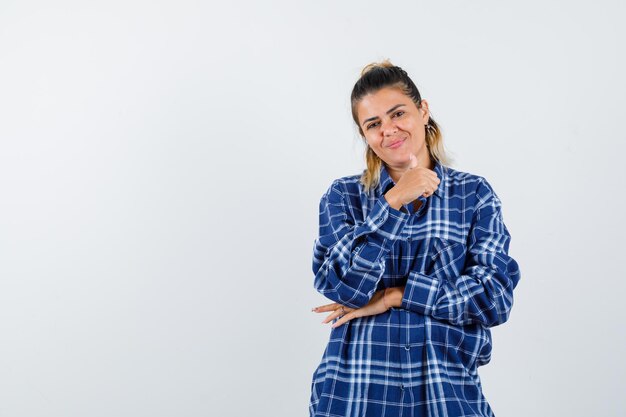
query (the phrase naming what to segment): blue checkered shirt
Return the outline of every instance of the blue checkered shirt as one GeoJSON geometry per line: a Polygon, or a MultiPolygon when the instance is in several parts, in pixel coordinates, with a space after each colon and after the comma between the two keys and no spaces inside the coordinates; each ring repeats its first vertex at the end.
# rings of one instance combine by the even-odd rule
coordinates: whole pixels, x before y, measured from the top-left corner
{"type": "Polygon", "coordinates": [[[383,195],[395,185],[383,163],[380,184],[369,194],[359,182],[360,174],[335,179],[321,198],[319,208],[319,235],[314,242],[312,265],[315,289],[332,301],[355,308],[366,305],[376,291],[389,287],[405,286],[401,307],[392,307],[384,313],[352,319],[332,330],[320,363],[313,373],[309,409],[311,417],[352,417],[495,416],[484,395],[477,368],[490,362],[492,345],[490,328],[508,320],[513,303],[513,291],[520,278],[518,263],[508,255],[510,235],[503,221],[500,199],[484,177],[456,170],[436,162],[434,169],[440,180],[437,190],[427,198],[420,196],[422,203],[416,212],[409,203],[397,210],[389,205],[383,195]]]}

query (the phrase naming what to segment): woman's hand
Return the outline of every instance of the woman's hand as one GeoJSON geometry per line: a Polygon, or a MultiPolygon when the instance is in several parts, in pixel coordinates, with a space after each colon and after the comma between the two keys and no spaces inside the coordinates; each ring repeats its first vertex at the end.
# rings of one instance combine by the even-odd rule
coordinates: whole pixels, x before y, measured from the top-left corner
{"type": "Polygon", "coordinates": [[[385,197],[396,210],[403,205],[413,201],[422,196],[427,197],[433,194],[438,187],[440,180],[435,171],[428,169],[427,167],[419,166],[417,159],[414,154],[410,154],[410,163],[409,167],[403,174],[393,188],[386,193],[385,197]]]}
{"type": "MultiPolygon", "coordinates": [[[[332,313],[325,318],[322,323],[327,323],[335,318],[343,315],[344,316],[332,325],[333,328],[337,327],[354,318],[379,314],[388,310],[393,305],[391,301],[391,296],[390,292],[397,289],[402,291],[404,287],[397,287],[393,288],[388,288],[387,294],[385,297],[385,288],[374,293],[367,305],[357,309],[344,306],[338,303],[332,303],[314,308],[313,311],[318,312],[325,312],[332,311],[332,313]]],[[[402,292],[400,292],[400,301],[401,297],[402,292]]]]}

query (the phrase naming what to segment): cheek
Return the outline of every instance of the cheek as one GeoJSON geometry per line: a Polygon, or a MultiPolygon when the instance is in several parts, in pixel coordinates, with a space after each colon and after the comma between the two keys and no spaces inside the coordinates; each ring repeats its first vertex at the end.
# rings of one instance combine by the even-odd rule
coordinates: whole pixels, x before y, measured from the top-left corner
{"type": "Polygon", "coordinates": [[[420,125],[416,123],[410,123],[412,124],[406,126],[405,131],[410,132],[411,137],[420,141],[424,139],[425,137],[425,127],[420,125]]]}
{"type": "Polygon", "coordinates": [[[368,144],[372,151],[379,157],[385,153],[384,149],[382,148],[380,144],[374,141],[369,141],[368,144]]]}
{"type": "Polygon", "coordinates": [[[370,134],[366,136],[366,142],[369,147],[376,150],[380,148],[380,144],[377,138],[370,134]]]}
{"type": "Polygon", "coordinates": [[[403,120],[402,122],[398,123],[398,126],[405,131],[416,132],[418,131],[419,125],[416,120],[403,120]]]}

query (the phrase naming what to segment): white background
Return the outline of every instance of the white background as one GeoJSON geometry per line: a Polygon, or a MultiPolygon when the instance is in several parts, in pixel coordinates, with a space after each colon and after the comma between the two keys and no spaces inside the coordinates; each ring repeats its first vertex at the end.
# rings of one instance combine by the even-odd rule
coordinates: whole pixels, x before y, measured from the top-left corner
{"type": "Polygon", "coordinates": [[[625,114],[624,2],[538,1],[515,2],[479,1],[416,2],[310,1],[208,3],[200,1],[1,1],[0,8],[0,417],[109,416],[307,416],[311,377],[326,344],[330,327],[309,308],[329,302],[314,290],[311,264],[320,197],[334,178],[362,172],[363,146],[350,117],[349,94],[364,64],[387,58],[407,71],[429,103],[457,169],[486,177],[503,202],[504,219],[512,236],[510,251],[523,271],[509,322],[492,330],[494,346],[491,363],[479,369],[486,398],[498,416],[623,416],[625,363],[624,170],[625,114]]]}

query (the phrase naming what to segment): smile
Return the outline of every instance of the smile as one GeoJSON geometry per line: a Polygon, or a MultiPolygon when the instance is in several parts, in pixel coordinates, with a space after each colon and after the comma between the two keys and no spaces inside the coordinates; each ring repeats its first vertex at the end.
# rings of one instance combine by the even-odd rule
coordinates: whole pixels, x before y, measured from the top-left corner
{"type": "Polygon", "coordinates": [[[389,148],[394,149],[399,148],[406,140],[407,139],[402,139],[402,140],[395,142],[388,146],[389,148]]]}

